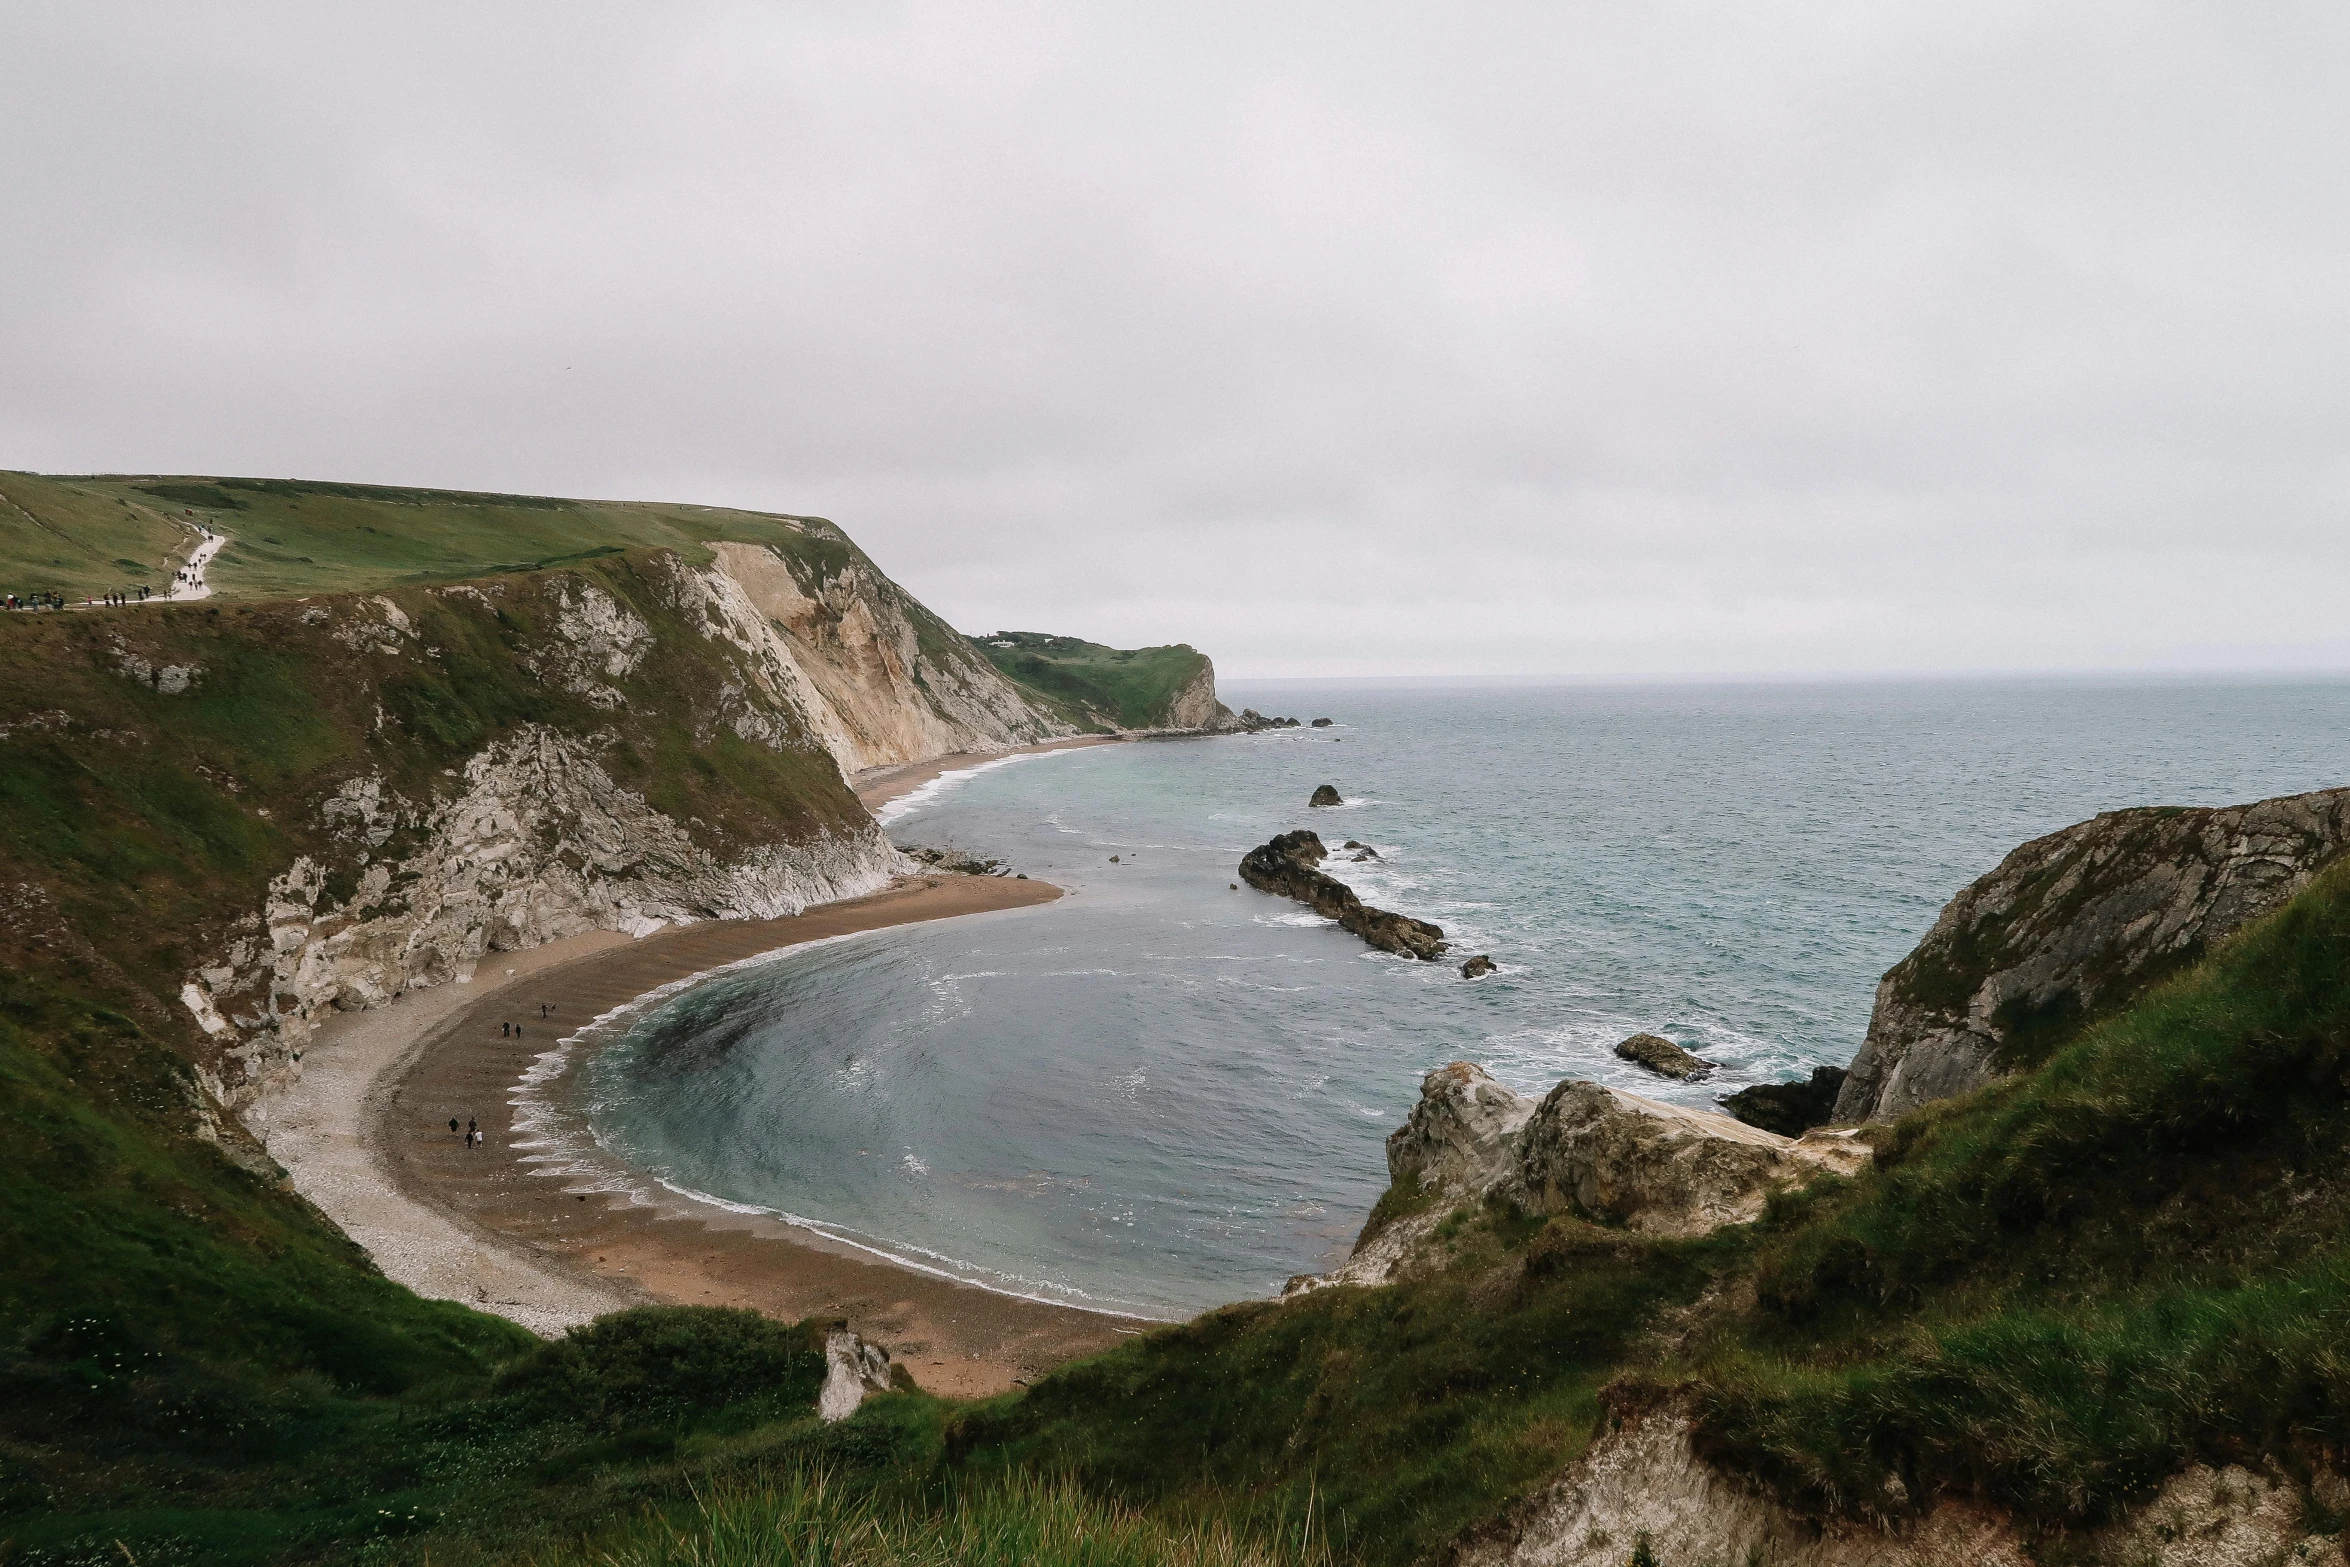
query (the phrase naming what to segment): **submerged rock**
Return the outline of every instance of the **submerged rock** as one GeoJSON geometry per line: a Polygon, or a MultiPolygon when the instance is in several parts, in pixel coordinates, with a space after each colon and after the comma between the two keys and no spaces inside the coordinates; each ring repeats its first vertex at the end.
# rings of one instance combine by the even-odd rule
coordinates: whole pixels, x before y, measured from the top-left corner
{"type": "Polygon", "coordinates": [[[868,1394],[891,1391],[894,1373],[887,1351],[859,1337],[845,1320],[834,1323],[825,1338],[826,1376],[818,1398],[818,1413],[824,1423],[835,1423],[853,1414],[868,1394]]]}
{"type": "Polygon", "coordinates": [[[1614,1055],[1665,1077],[1683,1081],[1701,1080],[1714,1070],[1713,1065],[1698,1058],[1677,1044],[1660,1036],[1643,1032],[1632,1035],[1614,1046],[1614,1055]]]}
{"type": "Polygon", "coordinates": [[[899,850],[911,859],[932,868],[959,874],[984,876],[1003,875],[1008,868],[1006,862],[998,859],[979,857],[958,849],[905,844],[898,844],[899,850]]]}
{"type": "Polygon", "coordinates": [[[1727,1113],[1747,1124],[1785,1136],[1795,1136],[1831,1121],[1839,1092],[1847,1074],[1844,1068],[1824,1066],[1815,1068],[1809,1080],[1757,1085],[1723,1097],[1718,1101],[1727,1113]]]}
{"type": "Polygon", "coordinates": [[[2350,789],[2337,789],[2224,808],[2144,808],[2111,812],[2023,845],[1952,900],[1917,949],[1883,977],[1866,1039],[1840,1092],[1833,1119],[1840,1123],[1890,1119],[1927,1102],[1965,1092],[2044,1059],[2086,1025],[2191,964],[2226,934],[2278,907],[2350,847],[2350,789]]]}
{"type": "Polygon", "coordinates": [[[1250,733],[1266,729],[1299,727],[1299,720],[1293,717],[1282,717],[1265,715],[1252,708],[1245,708],[1235,721],[1237,727],[1250,733]]]}
{"type": "Polygon", "coordinates": [[[1325,783],[1314,790],[1308,802],[1310,807],[1331,807],[1343,804],[1343,798],[1334,785],[1325,783]]]}
{"type": "Polygon", "coordinates": [[[1480,954],[1470,958],[1461,965],[1460,972],[1463,978],[1478,978],[1495,971],[1496,966],[1489,955],[1480,954]]]}
{"type": "Polygon", "coordinates": [[[1446,949],[1441,926],[1366,905],[1352,889],[1317,869],[1328,853],[1317,834],[1305,829],[1280,835],[1250,851],[1239,864],[1242,879],[1256,889],[1296,899],[1378,949],[1426,960],[1441,956],[1446,949]]]}

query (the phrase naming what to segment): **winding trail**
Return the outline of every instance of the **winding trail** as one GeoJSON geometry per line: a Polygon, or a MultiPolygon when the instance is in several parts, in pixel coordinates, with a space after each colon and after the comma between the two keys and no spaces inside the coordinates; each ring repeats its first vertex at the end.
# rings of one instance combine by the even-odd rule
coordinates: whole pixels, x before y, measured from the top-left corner
{"type": "Polygon", "coordinates": [[[211,596],[211,590],[206,580],[206,565],[229,541],[229,535],[207,529],[204,537],[180,570],[186,573],[186,580],[180,580],[175,576],[175,584],[171,592],[162,596],[163,602],[197,600],[211,596]]]}

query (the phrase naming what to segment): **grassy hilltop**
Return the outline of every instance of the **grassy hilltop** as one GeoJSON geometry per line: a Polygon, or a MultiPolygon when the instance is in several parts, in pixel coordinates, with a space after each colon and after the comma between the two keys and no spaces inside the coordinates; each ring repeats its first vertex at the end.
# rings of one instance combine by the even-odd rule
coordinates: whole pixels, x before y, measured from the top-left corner
{"type": "MultiPolygon", "coordinates": [[[[173,476],[50,476],[0,471],[0,593],[58,592],[75,601],[114,590],[164,591],[198,539],[197,525],[229,535],[206,578],[218,600],[274,599],[463,581],[501,573],[548,569],[634,550],[665,549],[694,564],[707,563],[713,542],[752,543],[779,549],[828,578],[852,562],[872,565],[846,534],[825,519],[679,504],[598,501],[280,479],[173,476]]],[[[1171,704],[1207,670],[1207,658],[1184,645],[1124,651],[1072,638],[1020,632],[964,639],[910,598],[903,605],[930,655],[953,657],[972,647],[1042,709],[1087,732],[1167,727],[1171,704]]]]}
{"type": "Polygon", "coordinates": [[[1110,727],[1136,729],[1165,726],[1173,703],[1200,679],[1209,661],[1193,648],[1182,644],[1125,651],[1075,638],[1023,632],[998,632],[970,639],[1000,672],[1071,722],[1087,728],[1110,727]]]}
{"type": "Polygon", "coordinates": [[[543,568],[633,549],[669,549],[697,564],[707,561],[712,540],[774,545],[837,568],[856,552],[846,535],[822,520],[696,506],[576,500],[277,479],[138,476],[48,476],[0,471],[0,591],[56,590],[74,597],[130,586],[168,587],[174,561],[184,559],[199,523],[232,536],[207,573],[216,598],[260,599],[371,591],[543,568]]]}

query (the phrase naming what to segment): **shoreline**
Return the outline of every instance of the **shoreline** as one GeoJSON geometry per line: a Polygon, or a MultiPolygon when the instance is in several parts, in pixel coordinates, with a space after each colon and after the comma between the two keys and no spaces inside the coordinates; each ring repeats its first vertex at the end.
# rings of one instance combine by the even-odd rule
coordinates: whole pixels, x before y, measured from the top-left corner
{"type": "Polygon", "coordinates": [[[900,800],[949,773],[970,770],[1021,757],[1036,756],[1101,745],[1127,743],[1130,737],[1123,735],[1078,735],[1059,740],[993,752],[960,752],[916,762],[893,764],[862,770],[846,780],[862,805],[878,819],[882,807],[900,800]]]}
{"type": "Polygon", "coordinates": [[[329,1024],[312,1045],[303,1081],[248,1116],[303,1192],[378,1259],[386,1274],[420,1292],[497,1311],[545,1335],[631,1303],[746,1305],[780,1318],[844,1317],[906,1365],[925,1389],[958,1397],[990,1396],[1146,1328],[1150,1324],[1002,1293],[898,1264],[782,1220],[676,1194],[652,1199],[582,1185],[540,1168],[528,1130],[515,1125],[523,1075],[568,1037],[663,985],[816,940],[966,914],[1005,913],[1058,900],[1062,890],[1043,882],[933,874],[777,921],[698,922],[638,939],[597,932],[525,952],[486,954],[473,984],[441,986],[329,1024]],[[450,1117],[479,1119],[488,1142],[471,1150],[446,1128],[450,1117]],[[519,1022],[522,1038],[498,1037],[498,1024],[519,1022]]]}

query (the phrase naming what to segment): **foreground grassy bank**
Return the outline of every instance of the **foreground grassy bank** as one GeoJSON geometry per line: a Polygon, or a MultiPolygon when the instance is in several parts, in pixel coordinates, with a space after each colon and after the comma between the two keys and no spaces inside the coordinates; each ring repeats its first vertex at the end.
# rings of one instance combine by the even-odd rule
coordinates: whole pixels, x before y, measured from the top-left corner
{"type": "Polygon", "coordinates": [[[35,1553],[117,1536],[196,1559],[274,1560],[368,1539],[407,1490],[417,1403],[445,1404],[534,1342],[512,1324],[397,1289],[307,1205],[201,1084],[239,1081],[223,1040],[205,1035],[178,993],[192,971],[258,918],[270,880],[305,855],[349,898],[366,864],[396,863],[423,831],[415,812],[358,837],[319,804],[356,777],[417,803],[449,797],[468,758],[501,738],[536,730],[591,737],[605,765],[716,855],[863,821],[829,756],[801,735],[753,745],[724,727],[730,651],[693,631],[661,588],[664,556],[651,551],[499,580],[454,595],[410,588],[364,601],[152,607],[133,612],[7,617],[0,628],[0,1183],[0,1538],[35,1553]],[[591,590],[635,613],[659,638],[615,683],[630,700],[617,712],[551,659],[569,647],[556,624],[591,590]]]}
{"type": "Polygon", "coordinates": [[[648,1510],[639,1518],[541,1559],[546,1567],[1290,1567],[1321,1567],[1333,1558],[1310,1518],[1261,1540],[1244,1538],[1222,1521],[1173,1523],[1106,1501],[1070,1484],[1030,1476],[896,1499],[803,1468],[726,1479],[695,1493],[690,1506],[648,1510]]]}

